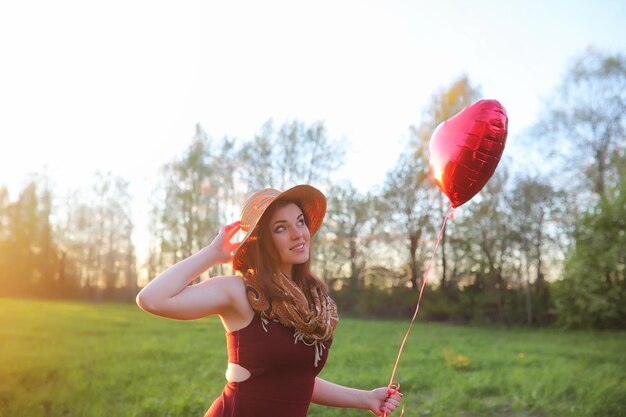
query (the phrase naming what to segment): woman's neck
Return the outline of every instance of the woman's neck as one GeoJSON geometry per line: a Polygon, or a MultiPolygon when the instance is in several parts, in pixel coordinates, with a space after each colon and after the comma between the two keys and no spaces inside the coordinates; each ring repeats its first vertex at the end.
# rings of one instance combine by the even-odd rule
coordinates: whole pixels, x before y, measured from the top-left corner
{"type": "Polygon", "coordinates": [[[281,267],[279,270],[279,271],[284,277],[285,278],[291,280],[293,275],[293,266],[288,266],[290,267],[281,267]]]}

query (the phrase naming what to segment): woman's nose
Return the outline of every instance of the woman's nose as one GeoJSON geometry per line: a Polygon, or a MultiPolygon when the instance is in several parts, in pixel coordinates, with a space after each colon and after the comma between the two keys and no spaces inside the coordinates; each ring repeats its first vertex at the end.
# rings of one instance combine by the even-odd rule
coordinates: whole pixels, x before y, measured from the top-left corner
{"type": "Polygon", "coordinates": [[[303,235],[303,233],[301,229],[297,227],[295,227],[292,229],[291,238],[294,240],[300,239],[303,235]]]}

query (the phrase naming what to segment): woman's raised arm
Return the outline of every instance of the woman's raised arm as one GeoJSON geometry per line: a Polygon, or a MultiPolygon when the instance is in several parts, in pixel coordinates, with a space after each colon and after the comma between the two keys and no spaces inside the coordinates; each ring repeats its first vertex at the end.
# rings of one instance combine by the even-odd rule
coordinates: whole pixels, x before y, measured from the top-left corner
{"type": "Polygon", "coordinates": [[[186,320],[199,318],[214,314],[220,314],[234,302],[232,298],[243,285],[237,277],[216,277],[196,285],[188,286],[192,281],[213,265],[230,262],[232,258],[232,253],[240,244],[229,242],[239,229],[239,221],[222,227],[218,235],[210,244],[198,252],[172,266],[147,284],[137,296],[136,301],[140,308],[153,314],[174,319],[186,320]]]}

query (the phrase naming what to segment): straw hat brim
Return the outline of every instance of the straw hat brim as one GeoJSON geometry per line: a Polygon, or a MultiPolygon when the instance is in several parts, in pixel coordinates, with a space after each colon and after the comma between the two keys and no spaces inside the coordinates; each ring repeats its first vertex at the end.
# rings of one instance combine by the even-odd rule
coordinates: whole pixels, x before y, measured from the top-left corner
{"type": "Polygon", "coordinates": [[[257,227],[264,215],[273,204],[278,201],[292,201],[297,203],[304,213],[307,221],[310,234],[312,238],[322,225],[326,213],[327,201],[323,193],[314,187],[307,185],[297,185],[283,192],[273,189],[265,189],[257,192],[248,198],[244,204],[241,215],[242,230],[248,230],[244,238],[234,255],[233,262],[233,270],[240,271],[246,266],[245,261],[251,237],[255,235],[257,231],[257,227]],[[253,211],[251,220],[244,222],[246,215],[250,216],[249,211],[253,211]]]}

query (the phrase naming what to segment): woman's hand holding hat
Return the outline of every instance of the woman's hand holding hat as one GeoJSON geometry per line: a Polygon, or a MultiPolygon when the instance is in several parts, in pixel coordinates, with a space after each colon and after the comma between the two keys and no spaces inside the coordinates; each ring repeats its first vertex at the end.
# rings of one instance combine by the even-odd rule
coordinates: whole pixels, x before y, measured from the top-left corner
{"type": "Polygon", "coordinates": [[[234,252],[236,251],[240,244],[240,242],[231,243],[231,240],[236,233],[240,230],[240,222],[237,221],[230,224],[222,226],[218,234],[209,245],[208,248],[213,252],[214,260],[215,262],[224,264],[232,262],[234,252]]]}

